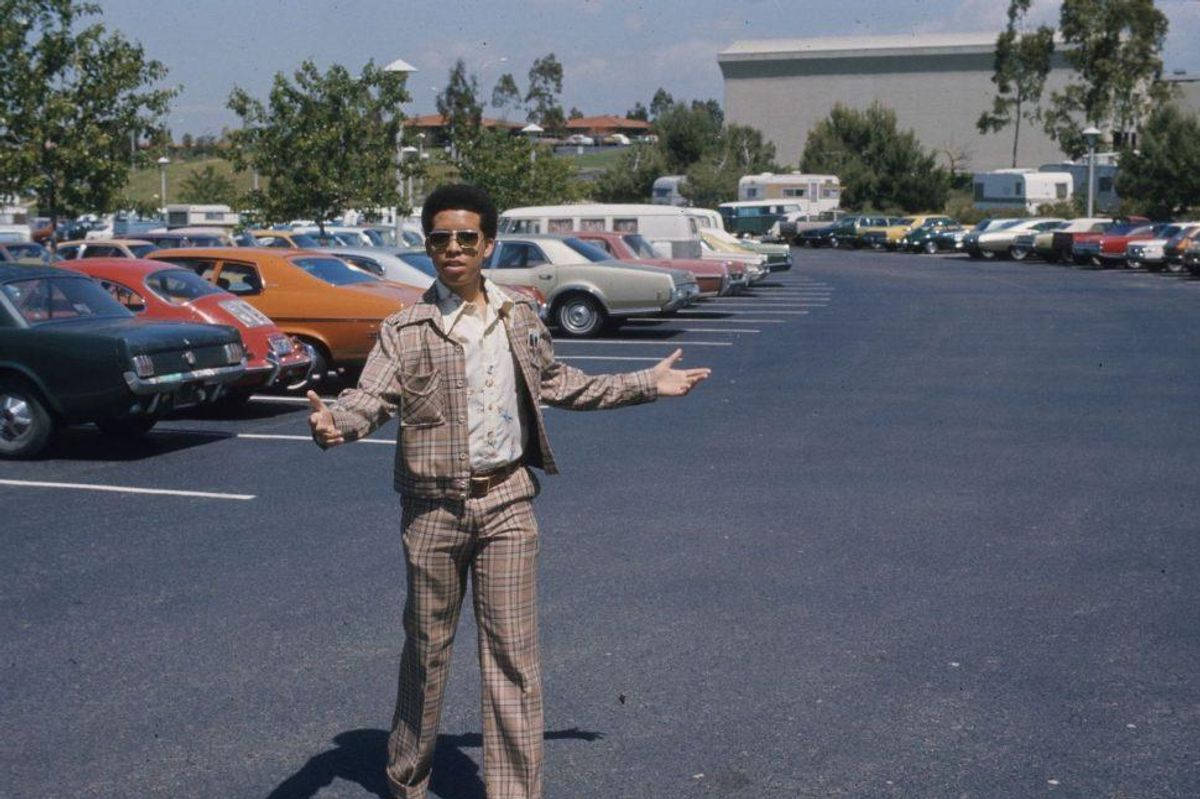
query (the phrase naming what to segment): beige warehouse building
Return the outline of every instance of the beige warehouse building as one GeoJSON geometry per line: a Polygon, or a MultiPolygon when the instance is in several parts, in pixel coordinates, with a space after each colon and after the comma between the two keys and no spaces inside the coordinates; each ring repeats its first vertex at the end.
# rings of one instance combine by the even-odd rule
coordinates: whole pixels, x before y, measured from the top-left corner
{"type": "MultiPolygon", "coordinates": [[[[1012,127],[995,134],[980,134],[974,124],[991,105],[995,87],[991,81],[996,33],[959,33],[866,37],[737,41],[717,56],[724,79],[724,104],[727,121],[755,127],[776,145],[779,164],[796,168],[809,130],[828,115],[836,102],[863,109],[876,99],[896,111],[900,129],[912,128],[923,146],[955,161],[959,170],[979,171],[1012,166],[1012,127]]],[[[1038,127],[1022,121],[1017,165],[1033,166],[1063,160],[1061,150],[1038,127]]],[[[1072,74],[1061,53],[1057,53],[1044,95],[1065,86],[1072,74]]]]}

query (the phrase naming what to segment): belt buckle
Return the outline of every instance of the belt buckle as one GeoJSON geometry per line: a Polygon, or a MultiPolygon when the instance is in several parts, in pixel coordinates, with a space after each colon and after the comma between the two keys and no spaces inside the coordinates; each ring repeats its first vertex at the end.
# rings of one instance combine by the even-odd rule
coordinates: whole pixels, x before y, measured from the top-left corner
{"type": "Polygon", "coordinates": [[[473,497],[480,497],[485,496],[491,490],[493,477],[489,475],[478,477],[470,477],[469,480],[470,489],[469,494],[473,497]]]}

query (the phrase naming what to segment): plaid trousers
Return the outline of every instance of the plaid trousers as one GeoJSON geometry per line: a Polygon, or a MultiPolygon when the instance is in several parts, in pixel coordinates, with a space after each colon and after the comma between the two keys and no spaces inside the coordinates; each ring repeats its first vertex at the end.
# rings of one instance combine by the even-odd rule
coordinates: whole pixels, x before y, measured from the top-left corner
{"type": "Polygon", "coordinates": [[[531,501],[540,490],[529,468],[518,468],[485,496],[466,500],[403,497],[403,539],[407,571],[407,594],[404,614],[405,642],[401,659],[397,702],[388,747],[387,777],[392,790],[399,799],[426,799],[444,692],[450,669],[451,652],[468,576],[472,582],[482,683],[484,778],[488,799],[541,799],[543,720],[536,601],[536,579],[539,539],[531,501]]]}

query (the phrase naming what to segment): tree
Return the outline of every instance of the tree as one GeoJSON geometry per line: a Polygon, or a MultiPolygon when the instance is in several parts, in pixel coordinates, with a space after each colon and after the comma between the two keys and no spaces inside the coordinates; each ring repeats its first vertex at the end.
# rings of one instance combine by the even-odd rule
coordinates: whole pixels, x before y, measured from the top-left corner
{"type": "Polygon", "coordinates": [[[649,113],[646,107],[640,102],[636,102],[633,108],[627,111],[625,115],[627,119],[634,119],[644,121],[649,121],[649,113]]]}
{"type": "Polygon", "coordinates": [[[498,79],[491,96],[491,104],[500,111],[501,119],[507,119],[507,109],[518,110],[521,104],[521,95],[518,87],[511,73],[505,73],[498,79]]]}
{"type": "Polygon", "coordinates": [[[559,204],[579,199],[580,193],[573,179],[574,168],[569,160],[552,157],[549,152],[535,153],[532,144],[526,137],[513,135],[507,131],[479,128],[473,134],[460,137],[454,148],[457,155],[455,162],[462,180],[487,190],[500,210],[527,205],[559,204]]]}
{"type": "Polygon", "coordinates": [[[538,123],[545,131],[557,131],[563,129],[565,121],[563,111],[558,101],[562,90],[563,70],[553,52],[545,56],[535,60],[528,73],[528,90],[525,97],[525,102],[529,109],[526,121],[538,123]]]}
{"type": "Polygon", "coordinates": [[[1134,208],[1154,218],[1194,218],[1200,211],[1200,120],[1195,113],[1185,113],[1173,104],[1167,104],[1152,112],[1140,134],[1138,150],[1126,148],[1121,155],[1116,187],[1121,197],[1134,208]]]}
{"type": "Polygon", "coordinates": [[[711,98],[705,101],[693,100],[691,104],[692,111],[701,111],[709,114],[719,129],[724,123],[724,113],[720,103],[715,99],[711,98]]]}
{"type": "Polygon", "coordinates": [[[774,145],[764,140],[760,131],[749,127],[733,124],[722,129],[713,148],[686,171],[687,179],[680,188],[681,192],[694,206],[712,208],[723,202],[736,200],[738,180],[744,175],[767,171],[776,171],[774,145]]]}
{"type": "Polygon", "coordinates": [[[1111,130],[1118,145],[1138,128],[1151,107],[1162,104],[1169,98],[1169,88],[1156,79],[1162,69],[1161,52],[1168,26],[1167,16],[1155,7],[1153,0],[1063,0],[1060,15],[1060,31],[1067,59],[1077,72],[1077,78],[1063,90],[1052,93],[1050,110],[1044,115],[1044,129],[1070,157],[1079,157],[1088,151],[1082,130],[1087,124],[1111,130]]]}
{"type": "Polygon", "coordinates": [[[190,133],[184,133],[181,139],[180,145],[182,149],[186,151],[190,154],[194,147],[195,143],[194,139],[190,133]]]}
{"type": "Polygon", "coordinates": [[[655,127],[667,164],[668,172],[672,174],[682,174],[693,164],[699,161],[717,143],[720,132],[720,125],[706,109],[673,103],[656,117],[655,127]]]}
{"type": "Polygon", "coordinates": [[[673,98],[664,88],[660,87],[655,93],[651,101],[649,108],[649,112],[651,120],[656,120],[674,106],[675,102],[673,98]]]}
{"type": "Polygon", "coordinates": [[[336,63],[323,75],[311,61],[305,60],[290,81],[281,73],[276,73],[267,106],[235,87],[227,104],[241,119],[243,127],[230,133],[232,160],[238,170],[253,168],[268,180],[269,191],[252,192],[247,203],[260,209],[268,219],[315,218],[323,233],[324,223],[348,209],[397,204],[399,200],[395,177],[394,146],[401,124],[400,105],[408,100],[403,73],[385,71],[368,61],[357,78],[336,63]]]}
{"type": "Polygon", "coordinates": [[[142,46],[88,18],[100,13],[99,5],[71,0],[3,0],[0,30],[0,195],[34,194],[38,207],[48,214],[54,227],[61,212],[110,211],[119,199],[129,173],[131,139],[150,133],[165,113],[176,90],[152,88],[168,74],[161,62],[146,58],[142,46]]]}
{"type": "Polygon", "coordinates": [[[906,211],[939,210],[945,205],[948,195],[949,176],[933,155],[925,151],[912,131],[898,131],[895,112],[876,102],[863,112],[836,103],[828,117],[817,124],[809,133],[800,165],[803,172],[839,175],[842,187],[842,204],[851,209],[902,209],[906,211]]]}
{"type": "Polygon", "coordinates": [[[438,112],[444,119],[452,142],[460,136],[460,131],[469,135],[470,131],[478,128],[482,120],[482,105],[478,96],[479,91],[477,77],[473,75],[468,76],[463,59],[459,58],[451,69],[447,87],[436,97],[436,107],[438,112]]]}
{"type": "Polygon", "coordinates": [[[653,181],[660,176],[669,174],[664,153],[660,146],[642,142],[638,142],[625,149],[613,165],[599,175],[590,192],[598,201],[614,203],[643,203],[650,199],[653,181]]]}
{"type": "Polygon", "coordinates": [[[180,200],[186,203],[235,205],[237,201],[237,191],[233,181],[226,175],[218,172],[213,165],[209,164],[202,169],[192,169],[181,183],[180,200]]]}
{"type": "Polygon", "coordinates": [[[1020,129],[1022,118],[1032,123],[1040,119],[1039,104],[1050,68],[1054,49],[1054,30],[1048,26],[1041,26],[1031,33],[1023,34],[1018,32],[1018,25],[1027,12],[1032,0],[1011,0],[1008,10],[1008,25],[997,39],[992,81],[997,87],[991,110],[983,113],[976,124],[981,133],[998,132],[1011,124],[1014,129],[1013,139],[1012,166],[1017,167],[1020,129]]]}
{"type": "Polygon", "coordinates": [[[568,114],[568,120],[572,120],[576,119],[583,118],[584,115],[581,110],[574,106],[572,106],[568,114]]]}

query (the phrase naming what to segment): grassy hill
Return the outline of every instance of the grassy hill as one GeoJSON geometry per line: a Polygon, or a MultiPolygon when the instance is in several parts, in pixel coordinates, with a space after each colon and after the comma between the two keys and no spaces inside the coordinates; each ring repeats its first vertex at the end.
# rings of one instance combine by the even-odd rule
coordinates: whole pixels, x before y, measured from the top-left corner
{"type": "MultiPolygon", "coordinates": [[[[249,191],[252,186],[252,176],[250,172],[236,173],[229,162],[222,158],[215,157],[184,161],[174,161],[167,166],[167,202],[179,202],[178,195],[183,180],[193,171],[199,171],[210,165],[219,173],[227,176],[233,181],[239,192],[249,191]]],[[[131,171],[124,195],[135,201],[159,206],[160,176],[159,166],[155,165],[131,171]]]]}

